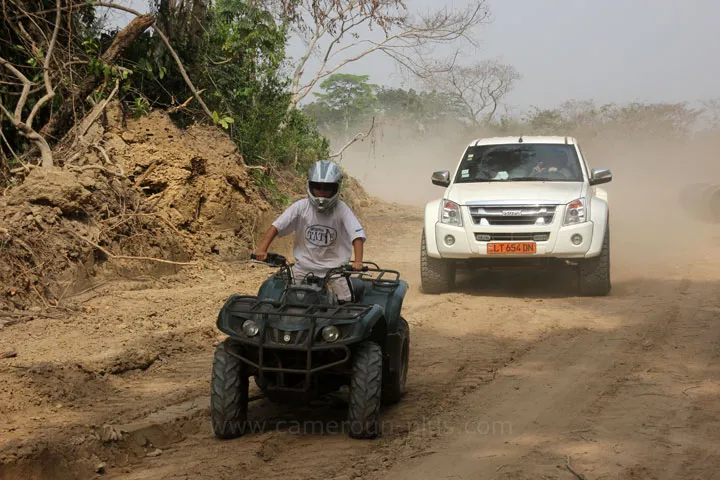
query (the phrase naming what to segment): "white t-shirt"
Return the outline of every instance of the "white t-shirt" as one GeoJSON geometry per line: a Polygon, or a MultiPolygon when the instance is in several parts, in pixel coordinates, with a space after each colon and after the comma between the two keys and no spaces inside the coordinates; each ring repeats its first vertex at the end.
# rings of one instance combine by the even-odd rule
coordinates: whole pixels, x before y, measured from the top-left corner
{"type": "Polygon", "coordinates": [[[273,224],[278,229],[278,235],[282,237],[294,232],[295,236],[293,253],[297,267],[306,272],[311,272],[317,276],[324,276],[329,269],[338,267],[350,261],[353,253],[352,242],[359,237],[365,242],[366,236],[363,228],[350,208],[343,201],[338,200],[334,208],[327,212],[318,212],[312,205],[308,197],[295,202],[283,212],[273,224]]]}

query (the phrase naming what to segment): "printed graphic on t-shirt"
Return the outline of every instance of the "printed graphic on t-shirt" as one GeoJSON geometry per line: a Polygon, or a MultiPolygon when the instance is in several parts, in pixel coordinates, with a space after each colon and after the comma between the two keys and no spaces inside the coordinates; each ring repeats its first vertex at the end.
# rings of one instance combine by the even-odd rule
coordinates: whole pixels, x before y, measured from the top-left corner
{"type": "Polygon", "coordinates": [[[308,242],[319,247],[327,247],[333,245],[337,238],[337,231],[333,228],[322,225],[316,225],[312,225],[306,228],[305,237],[308,242]]]}

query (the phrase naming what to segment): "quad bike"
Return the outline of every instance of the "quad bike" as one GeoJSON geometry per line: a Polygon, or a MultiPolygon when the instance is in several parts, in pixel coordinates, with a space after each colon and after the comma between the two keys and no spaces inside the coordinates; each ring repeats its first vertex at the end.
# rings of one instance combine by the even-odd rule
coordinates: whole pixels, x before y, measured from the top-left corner
{"type": "Polygon", "coordinates": [[[322,278],[310,275],[298,282],[293,281],[291,266],[282,255],[270,253],[264,263],[280,269],[261,285],[257,296],[232,294],[218,314],[217,327],[229,336],[216,347],[212,371],[211,418],[214,434],[220,438],[236,438],[248,431],[249,377],[253,376],[264,397],[275,403],[309,403],[318,397],[338,391],[343,386],[349,386],[347,427],[350,438],[376,438],[379,434],[379,413],[381,404],[397,403],[405,393],[410,345],[408,324],[401,314],[402,305],[408,286],[397,271],[382,269],[375,263],[364,262],[362,271],[355,271],[348,265],[332,269],[322,278]],[[328,283],[335,278],[346,278],[353,296],[349,302],[340,303],[328,283]]]}

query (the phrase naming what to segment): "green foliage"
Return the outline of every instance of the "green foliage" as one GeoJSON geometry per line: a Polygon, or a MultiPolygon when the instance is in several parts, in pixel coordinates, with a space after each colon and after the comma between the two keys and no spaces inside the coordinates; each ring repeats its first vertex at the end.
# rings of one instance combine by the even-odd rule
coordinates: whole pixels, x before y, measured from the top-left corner
{"type": "Polygon", "coordinates": [[[324,93],[314,93],[318,100],[306,106],[304,111],[317,121],[318,125],[324,130],[338,133],[343,132],[346,136],[350,131],[365,123],[367,119],[377,114],[380,106],[377,95],[378,86],[368,83],[369,75],[332,74],[319,84],[324,93]]]}
{"type": "MultiPolygon", "coordinates": [[[[254,165],[295,165],[310,162],[309,158],[328,153],[322,137],[309,119],[299,112],[292,112],[285,128],[279,128],[286,116],[290,99],[288,91],[289,79],[285,73],[287,32],[284,26],[276,24],[271,13],[252,6],[246,0],[220,0],[206,9],[192,2],[171,8],[162,2],[156,4],[160,25],[173,25],[168,34],[190,77],[213,115],[212,122],[227,131],[249,164],[254,165]],[[198,10],[204,11],[202,28],[195,38],[187,17],[187,11],[198,10]]],[[[133,90],[154,101],[152,106],[177,105],[192,96],[173,60],[163,45],[151,37],[146,36],[125,55],[129,66],[133,66],[137,74],[133,78],[133,90]]],[[[203,112],[192,100],[188,106],[173,117],[182,125],[208,120],[203,112]]]]}
{"type": "Polygon", "coordinates": [[[320,83],[320,87],[327,93],[314,93],[319,98],[318,102],[333,111],[339,112],[344,116],[360,116],[374,113],[378,106],[378,102],[376,94],[378,86],[373,84],[368,83],[369,75],[333,74],[320,83]]]}
{"type": "Polygon", "coordinates": [[[440,125],[447,127],[451,125],[457,128],[465,128],[457,119],[463,117],[462,107],[453,96],[440,92],[419,92],[412,90],[367,84],[368,76],[348,75],[332,75],[321,85],[327,92],[315,95],[320,99],[303,107],[304,113],[314,119],[322,131],[331,136],[342,134],[346,137],[368,127],[370,117],[375,116],[383,119],[384,123],[399,123],[418,131],[430,131],[440,125]]]}
{"type": "MultiPolygon", "coordinates": [[[[25,120],[32,109],[45,92],[42,86],[44,79],[43,64],[55,24],[56,4],[55,0],[25,0],[21,2],[5,2],[0,20],[0,56],[19,69],[33,84],[30,94],[20,116],[25,120]]],[[[65,62],[69,59],[87,59],[85,51],[98,50],[100,31],[96,22],[93,7],[75,8],[72,16],[63,15],[58,33],[54,57],[65,62]]],[[[41,108],[33,120],[33,128],[39,132],[64,100],[68,98],[73,85],[68,78],[62,77],[69,70],[66,65],[61,72],[51,71],[55,97],[41,108]]],[[[26,153],[31,143],[3,119],[2,131],[7,141],[0,139],[0,169],[6,169],[8,164],[15,162],[13,152],[18,155],[26,153]]],[[[8,69],[0,67],[0,103],[14,113],[22,88],[19,79],[8,69]]],[[[72,68],[75,83],[87,73],[89,66],[81,62],[73,62],[72,68]]],[[[68,10],[75,2],[69,0],[62,5],[68,10]]],[[[57,63],[51,61],[51,68],[57,63]]]]}
{"type": "Polygon", "coordinates": [[[408,90],[383,87],[378,93],[378,99],[381,106],[381,110],[385,116],[393,118],[401,118],[411,121],[430,125],[443,122],[452,122],[464,114],[462,105],[458,102],[456,98],[446,93],[433,91],[429,92],[424,91],[419,93],[412,89],[408,90]]]}
{"type": "Polygon", "coordinates": [[[251,171],[251,176],[255,184],[261,191],[270,204],[277,208],[286,208],[290,203],[290,197],[285,194],[280,192],[274,179],[268,173],[255,169],[251,171]]]}
{"type": "Polygon", "coordinates": [[[149,113],[149,102],[143,97],[139,96],[135,97],[131,110],[136,120],[143,116],[147,116],[149,113]]]}

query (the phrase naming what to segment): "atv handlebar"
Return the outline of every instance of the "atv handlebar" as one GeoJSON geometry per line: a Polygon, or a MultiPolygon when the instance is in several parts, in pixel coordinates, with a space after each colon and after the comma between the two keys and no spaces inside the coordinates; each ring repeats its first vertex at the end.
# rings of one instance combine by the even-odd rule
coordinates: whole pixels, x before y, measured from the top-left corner
{"type": "MultiPolygon", "coordinates": [[[[354,271],[352,265],[353,264],[346,264],[342,267],[344,271],[354,271]]],[[[363,265],[362,269],[360,271],[366,272],[370,268],[366,265],[363,265]]]]}
{"type": "Polygon", "coordinates": [[[254,253],[251,254],[251,259],[256,260],[260,262],[268,264],[272,266],[279,267],[286,265],[287,261],[286,257],[276,253],[266,253],[266,260],[257,260],[257,255],[254,253]]]}
{"type": "MultiPolygon", "coordinates": [[[[393,270],[382,269],[375,262],[362,262],[364,266],[359,270],[354,270],[352,264],[348,263],[328,270],[325,276],[316,278],[310,275],[309,283],[313,283],[324,286],[334,278],[343,277],[350,277],[353,273],[368,272],[380,272],[380,275],[373,281],[379,284],[392,284],[396,283],[399,277],[399,273],[393,270]],[[393,274],[396,278],[393,280],[382,279],[386,273],[393,274]]],[[[277,253],[267,252],[265,260],[258,260],[257,255],[253,252],[250,256],[253,261],[274,267],[280,267],[279,274],[287,277],[288,284],[293,283],[293,276],[291,270],[291,266],[286,257],[277,253]]]]}

